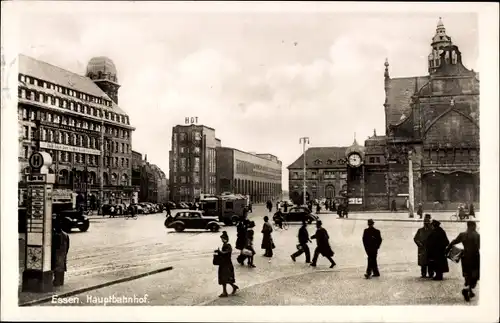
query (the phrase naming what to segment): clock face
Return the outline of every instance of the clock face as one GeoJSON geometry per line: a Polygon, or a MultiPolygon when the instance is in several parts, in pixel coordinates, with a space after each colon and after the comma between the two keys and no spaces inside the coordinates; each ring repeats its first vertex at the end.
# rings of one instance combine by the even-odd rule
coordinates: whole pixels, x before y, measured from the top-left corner
{"type": "Polygon", "coordinates": [[[349,165],[353,167],[357,167],[361,165],[361,158],[359,154],[354,153],[350,155],[348,159],[349,163],[349,165]]]}

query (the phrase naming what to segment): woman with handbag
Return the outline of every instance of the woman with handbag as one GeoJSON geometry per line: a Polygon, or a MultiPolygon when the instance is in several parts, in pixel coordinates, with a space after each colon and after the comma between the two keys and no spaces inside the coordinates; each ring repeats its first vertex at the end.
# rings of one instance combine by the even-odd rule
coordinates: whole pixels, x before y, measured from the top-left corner
{"type": "MultiPolygon", "coordinates": [[[[271,224],[269,222],[269,217],[265,215],[264,220],[264,224],[261,233],[263,234],[262,245],[261,243],[261,248],[265,250],[265,252],[264,256],[267,257],[272,258],[273,254],[274,245],[271,233],[272,233],[273,229],[271,224]]],[[[270,259],[269,262],[271,261],[270,259]]]]}
{"type": "Polygon", "coordinates": [[[219,266],[218,271],[218,282],[223,288],[223,292],[219,297],[228,297],[227,288],[227,283],[233,288],[232,295],[236,293],[239,288],[235,283],[235,279],[234,268],[231,260],[232,248],[229,242],[229,238],[226,231],[223,231],[221,238],[223,245],[221,249],[215,250],[214,258],[213,263],[219,266]]]}

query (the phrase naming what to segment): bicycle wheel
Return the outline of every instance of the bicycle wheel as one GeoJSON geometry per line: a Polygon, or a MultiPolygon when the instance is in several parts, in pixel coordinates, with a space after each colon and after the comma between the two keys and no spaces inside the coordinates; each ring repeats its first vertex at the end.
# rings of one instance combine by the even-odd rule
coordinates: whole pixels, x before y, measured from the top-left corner
{"type": "Polygon", "coordinates": [[[286,222],[283,222],[283,228],[284,230],[288,230],[289,226],[288,222],[284,221],[286,222]]]}
{"type": "Polygon", "coordinates": [[[451,215],[450,220],[454,221],[458,221],[458,218],[456,214],[452,214],[454,215],[451,215]]]}

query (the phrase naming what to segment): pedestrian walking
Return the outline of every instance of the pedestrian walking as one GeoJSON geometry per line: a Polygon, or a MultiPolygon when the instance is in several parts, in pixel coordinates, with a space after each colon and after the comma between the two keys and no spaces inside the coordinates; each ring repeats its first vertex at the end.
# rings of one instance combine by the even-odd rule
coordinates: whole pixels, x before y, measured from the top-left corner
{"type": "Polygon", "coordinates": [[[299,244],[297,245],[298,251],[291,255],[292,260],[295,262],[297,257],[304,253],[306,258],[306,263],[310,263],[310,250],[308,246],[308,242],[312,242],[309,237],[309,234],[307,228],[307,222],[303,219],[302,224],[302,225],[298,232],[298,238],[299,244]]]}
{"type": "Polygon", "coordinates": [[[425,214],[423,222],[423,227],[419,228],[416,233],[414,237],[414,241],[418,248],[418,264],[421,269],[421,278],[427,278],[425,277],[433,278],[434,274],[433,270],[429,265],[427,250],[427,241],[430,234],[432,230],[431,223],[431,218],[430,214],[425,214]]]}
{"type": "Polygon", "coordinates": [[[397,212],[397,205],[395,199],[393,199],[391,203],[391,212],[397,212]]]}
{"type": "Polygon", "coordinates": [[[473,203],[471,202],[469,206],[469,216],[473,216],[475,219],[475,211],[473,203]]]}
{"type": "Polygon", "coordinates": [[[256,252],[255,251],[253,245],[254,236],[254,232],[253,228],[255,224],[252,220],[249,225],[249,228],[246,233],[247,236],[246,243],[245,247],[243,251],[247,253],[248,265],[248,267],[253,268],[255,268],[254,261],[254,256],[256,252]]]}
{"type": "Polygon", "coordinates": [[[288,204],[285,200],[283,207],[283,212],[286,213],[288,212],[288,204]]]}
{"type": "Polygon", "coordinates": [[[228,283],[233,289],[231,294],[235,294],[239,287],[235,283],[235,278],[234,267],[231,260],[232,248],[229,242],[229,238],[226,231],[223,231],[222,235],[220,236],[223,244],[221,249],[218,249],[215,251],[216,255],[214,258],[214,264],[218,264],[218,281],[219,285],[222,285],[223,291],[219,297],[228,297],[227,288],[228,283]]]}
{"type": "Polygon", "coordinates": [[[418,204],[417,215],[418,215],[420,219],[422,219],[423,213],[423,207],[421,203],[418,204]]]}
{"type": "Polygon", "coordinates": [[[276,203],[276,208],[277,210],[280,209],[280,203],[278,200],[276,203]]]}
{"type": "MultiPolygon", "coordinates": [[[[264,222],[263,227],[261,233],[263,234],[262,245],[261,243],[261,248],[265,250],[264,256],[267,257],[272,258],[273,254],[273,250],[275,247],[272,237],[272,234],[273,230],[272,226],[269,222],[269,218],[270,217],[266,216],[264,218],[264,222]]],[[[269,262],[271,261],[270,259],[269,262]]]]}
{"type": "Polygon", "coordinates": [[[467,221],[467,230],[461,233],[451,242],[447,248],[446,252],[447,254],[451,247],[462,242],[463,248],[461,257],[462,267],[462,274],[465,280],[464,289],[462,289],[462,294],[466,302],[468,302],[475,296],[473,289],[475,288],[480,277],[480,236],[476,229],[476,223],[473,221],[467,221]]]}
{"type": "Polygon", "coordinates": [[[364,248],[368,258],[367,263],[368,261],[366,272],[364,276],[368,279],[373,275],[373,277],[380,277],[377,260],[378,251],[381,245],[382,241],[381,233],[379,229],[374,228],[374,221],[371,219],[367,220],[368,226],[364,231],[362,239],[364,248]]]}
{"type": "Polygon", "coordinates": [[[60,286],[64,285],[64,281],[65,273],[67,270],[67,255],[69,251],[70,243],[69,235],[62,230],[62,224],[60,218],[54,218],[53,221],[52,246],[51,247],[52,251],[51,256],[51,268],[54,273],[53,286],[60,286]]]}
{"type": "Polygon", "coordinates": [[[427,250],[429,265],[435,273],[433,280],[443,280],[443,273],[449,272],[448,262],[446,255],[446,249],[450,242],[443,228],[440,227],[441,223],[436,220],[432,220],[431,224],[432,226],[432,230],[428,237],[427,244],[427,250]]]}
{"type": "Polygon", "coordinates": [[[318,202],[316,206],[316,214],[320,214],[321,208],[321,206],[319,202],[318,202]]]}
{"type": "Polygon", "coordinates": [[[272,211],[272,206],[273,206],[271,201],[269,199],[266,203],[266,207],[267,207],[269,213],[273,212],[272,211]]]}
{"type": "Polygon", "coordinates": [[[244,261],[246,257],[247,256],[243,255],[243,250],[246,244],[247,232],[247,223],[246,219],[242,218],[241,218],[237,224],[236,228],[237,232],[237,236],[235,246],[236,249],[241,251],[240,255],[237,258],[237,262],[242,265],[244,265],[244,261]]]}
{"type": "Polygon", "coordinates": [[[316,233],[310,239],[316,239],[317,245],[315,249],[314,254],[312,261],[311,266],[316,267],[318,258],[320,254],[329,260],[331,264],[330,268],[333,268],[336,264],[332,258],[334,254],[329,243],[329,236],[326,230],[322,227],[322,223],[319,219],[316,223],[317,229],[316,233]]]}

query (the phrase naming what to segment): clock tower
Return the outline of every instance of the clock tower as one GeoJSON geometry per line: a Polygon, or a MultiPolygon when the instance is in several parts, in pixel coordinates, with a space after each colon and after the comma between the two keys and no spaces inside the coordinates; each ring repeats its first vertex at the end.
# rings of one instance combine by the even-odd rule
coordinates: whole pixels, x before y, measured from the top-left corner
{"type": "Polygon", "coordinates": [[[365,199],[364,198],[364,159],[365,155],[364,151],[364,147],[359,145],[355,137],[353,144],[346,149],[345,156],[347,160],[347,192],[349,211],[357,211],[364,210],[365,199]]]}

